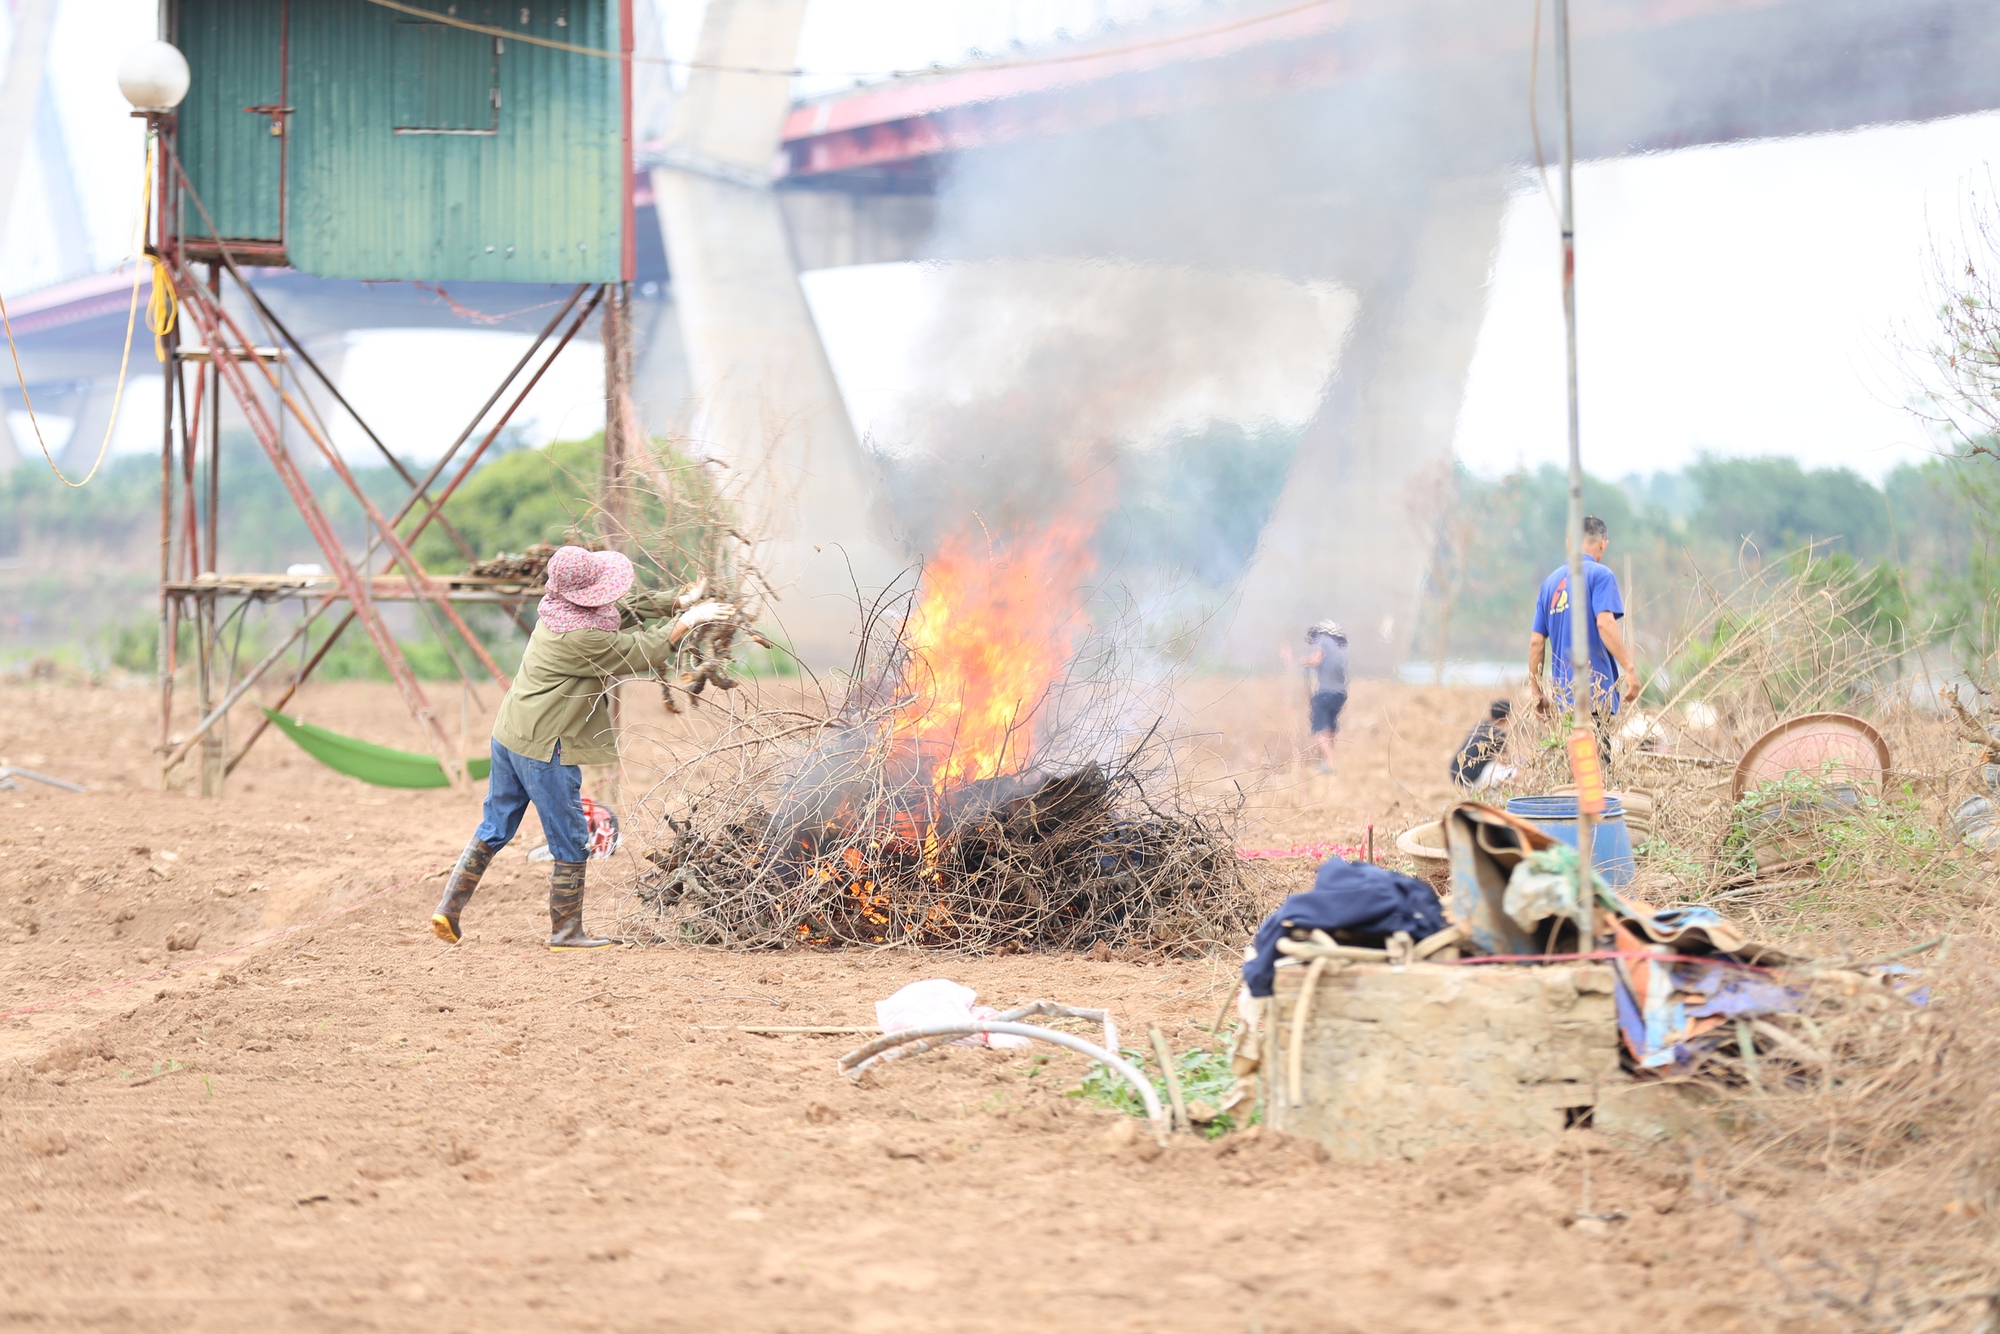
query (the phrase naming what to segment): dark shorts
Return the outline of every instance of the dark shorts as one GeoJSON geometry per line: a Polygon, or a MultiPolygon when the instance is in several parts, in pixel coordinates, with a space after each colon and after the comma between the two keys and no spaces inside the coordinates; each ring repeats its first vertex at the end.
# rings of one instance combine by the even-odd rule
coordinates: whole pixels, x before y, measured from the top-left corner
{"type": "Polygon", "coordinates": [[[1347,700],[1346,692],[1315,692],[1310,700],[1311,728],[1313,732],[1337,733],[1340,714],[1347,700]]]}

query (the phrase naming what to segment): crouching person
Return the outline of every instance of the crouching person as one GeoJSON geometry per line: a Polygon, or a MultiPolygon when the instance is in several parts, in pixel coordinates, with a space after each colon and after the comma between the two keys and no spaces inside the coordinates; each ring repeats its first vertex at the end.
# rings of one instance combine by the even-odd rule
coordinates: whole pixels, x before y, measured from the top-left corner
{"type": "Polygon", "coordinates": [[[639,631],[621,632],[616,600],[631,588],[634,568],[625,555],[565,546],[550,559],[538,619],[517,674],[496,715],[491,744],[491,771],[482,822],[455,866],[430,923],[438,937],[451,945],[460,941],[460,916],[496,853],[512,839],[530,802],[535,806],[553,856],[550,901],[550,950],[595,949],[615,942],[588,935],[581,921],[589,832],[581,801],[581,765],[615,763],[618,755],[609,702],[612,678],[647,674],[672,661],[677,644],[692,627],[735,616],[735,607],[718,601],[702,602],[672,621],[639,631]]]}

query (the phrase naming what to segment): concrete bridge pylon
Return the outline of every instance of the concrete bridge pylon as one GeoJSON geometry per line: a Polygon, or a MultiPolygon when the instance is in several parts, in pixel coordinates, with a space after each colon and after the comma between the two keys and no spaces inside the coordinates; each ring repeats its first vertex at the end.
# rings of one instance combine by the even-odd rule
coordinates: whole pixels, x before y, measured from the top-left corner
{"type": "Polygon", "coordinates": [[[710,0],[698,44],[698,62],[676,104],[662,159],[652,175],[692,394],[690,434],[694,448],[724,462],[763,570],[783,598],[770,610],[801,659],[816,668],[844,664],[854,655],[858,596],[869,599],[907,566],[883,488],[856,435],[805,297],[783,209],[768,181],[790,107],[787,77],[737,72],[746,69],[788,70],[794,63],[806,0],[710,0]]]}
{"type": "Polygon", "coordinates": [[[1426,479],[1451,465],[1453,440],[1509,194],[1505,176],[1440,183],[1410,215],[1393,252],[1379,255],[1373,273],[1352,280],[1360,296],[1355,323],[1316,416],[1302,435],[1288,478],[1241,584],[1236,612],[1225,633],[1226,655],[1245,668],[1269,669],[1277,663],[1279,645],[1298,645],[1306,625],[1329,616],[1347,626],[1356,669],[1371,676],[1393,674],[1409,654],[1430,562],[1435,516],[1426,514],[1426,479]]]}

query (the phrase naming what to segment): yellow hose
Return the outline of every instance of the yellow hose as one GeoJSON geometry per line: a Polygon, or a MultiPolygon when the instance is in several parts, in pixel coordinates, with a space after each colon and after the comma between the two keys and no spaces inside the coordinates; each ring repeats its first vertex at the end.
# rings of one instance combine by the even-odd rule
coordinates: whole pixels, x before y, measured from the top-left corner
{"type": "MultiPolygon", "coordinates": [[[[60,470],[46,444],[28,392],[4,299],[0,296],[0,330],[4,330],[17,379],[37,442],[52,471],[65,486],[79,489],[92,480],[101,467],[114,432],[128,369],[131,343],[137,315],[139,285],[145,269],[136,267],[120,369],[109,422],[92,468],[81,481],[70,481],[60,470]]],[[[177,309],[170,278],[158,255],[144,254],[152,263],[153,291],[148,311],[148,325],[156,337],[156,356],[165,361],[163,336],[173,328],[177,309]]],[[[149,135],[134,251],[140,250],[149,216],[150,195],[155,159],[155,140],[149,135]]]]}
{"type": "Polygon", "coordinates": [[[163,259],[157,254],[149,252],[145,257],[151,262],[153,278],[147,313],[147,324],[155,339],[156,360],[163,363],[167,360],[164,339],[174,328],[177,321],[178,305],[171,277],[163,259]]]}

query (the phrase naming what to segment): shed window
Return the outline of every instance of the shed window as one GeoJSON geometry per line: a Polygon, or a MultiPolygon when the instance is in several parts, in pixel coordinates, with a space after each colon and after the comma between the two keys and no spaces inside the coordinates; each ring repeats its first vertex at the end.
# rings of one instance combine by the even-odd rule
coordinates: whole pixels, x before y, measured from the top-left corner
{"type": "Polygon", "coordinates": [[[442,23],[400,19],[393,24],[394,102],[394,132],[398,134],[496,134],[500,99],[498,86],[499,40],[442,23]]]}

